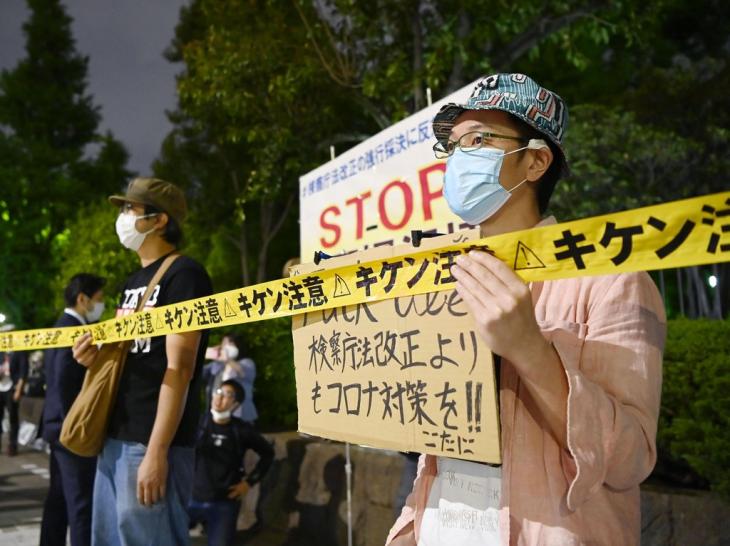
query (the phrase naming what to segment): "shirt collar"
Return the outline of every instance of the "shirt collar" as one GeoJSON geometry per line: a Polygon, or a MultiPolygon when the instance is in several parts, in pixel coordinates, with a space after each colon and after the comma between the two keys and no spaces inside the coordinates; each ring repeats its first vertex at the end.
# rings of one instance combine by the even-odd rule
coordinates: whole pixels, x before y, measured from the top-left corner
{"type": "Polygon", "coordinates": [[[557,223],[557,221],[555,217],[551,215],[542,219],[541,221],[537,223],[534,227],[541,227],[551,225],[553,225],[557,223]]]}
{"type": "Polygon", "coordinates": [[[86,325],[87,323],[86,319],[72,308],[66,308],[64,309],[64,313],[68,314],[73,317],[77,319],[82,325],[86,325]]]}

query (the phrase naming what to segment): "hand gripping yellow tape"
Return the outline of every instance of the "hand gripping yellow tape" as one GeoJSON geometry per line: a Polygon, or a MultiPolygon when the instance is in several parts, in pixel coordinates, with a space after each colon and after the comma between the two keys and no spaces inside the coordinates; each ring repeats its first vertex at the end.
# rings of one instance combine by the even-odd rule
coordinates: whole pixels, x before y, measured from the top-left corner
{"type": "Polygon", "coordinates": [[[0,334],[0,350],[24,350],[71,346],[78,336],[90,330],[95,341],[102,343],[234,325],[390,298],[441,291],[452,288],[455,281],[449,271],[457,255],[476,249],[488,251],[506,263],[525,281],[546,281],[586,275],[597,275],[692,266],[730,261],[730,192],[721,193],[500,235],[426,251],[282,279],[165,306],[105,321],[91,326],[17,331],[0,334]]]}

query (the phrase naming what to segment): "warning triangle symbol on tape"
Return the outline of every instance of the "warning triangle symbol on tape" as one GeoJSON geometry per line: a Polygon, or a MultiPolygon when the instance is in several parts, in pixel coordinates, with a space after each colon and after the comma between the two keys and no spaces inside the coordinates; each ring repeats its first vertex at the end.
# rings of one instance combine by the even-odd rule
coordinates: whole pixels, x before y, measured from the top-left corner
{"type": "Polygon", "coordinates": [[[343,278],[339,275],[335,273],[335,280],[336,284],[333,296],[334,298],[340,297],[347,296],[351,294],[351,292],[347,284],[343,278]]]}
{"type": "Polygon", "coordinates": [[[520,241],[518,241],[513,270],[517,271],[520,270],[546,268],[546,266],[534,252],[520,241]]]}
{"type": "Polygon", "coordinates": [[[227,298],[225,299],[224,300],[224,314],[225,318],[232,318],[236,316],[236,312],[235,311],[229,302],[227,298]]]}
{"type": "Polygon", "coordinates": [[[155,329],[158,330],[162,329],[164,328],[164,324],[159,314],[158,313],[156,320],[155,329]]]}

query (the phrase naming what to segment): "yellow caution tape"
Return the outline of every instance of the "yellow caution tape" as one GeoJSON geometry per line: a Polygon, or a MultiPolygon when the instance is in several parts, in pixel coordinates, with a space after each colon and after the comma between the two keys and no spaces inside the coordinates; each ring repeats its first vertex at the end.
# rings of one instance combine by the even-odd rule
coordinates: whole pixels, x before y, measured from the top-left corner
{"type": "Polygon", "coordinates": [[[545,281],[581,276],[683,267],[730,261],[730,191],[716,194],[500,235],[432,250],[416,251],[406,255],[281,279],[127,315],[88,326],[17,331],[0,334],[0,350],[27,350],[71,346],[78,336],[90,330],[95,341],[104,343],[226,326],[300,314],[305,312],[450,289],[456,280],[449,273],[456,256],[474,249],[487,250],[506,263],[525,281],[545,281]]]}

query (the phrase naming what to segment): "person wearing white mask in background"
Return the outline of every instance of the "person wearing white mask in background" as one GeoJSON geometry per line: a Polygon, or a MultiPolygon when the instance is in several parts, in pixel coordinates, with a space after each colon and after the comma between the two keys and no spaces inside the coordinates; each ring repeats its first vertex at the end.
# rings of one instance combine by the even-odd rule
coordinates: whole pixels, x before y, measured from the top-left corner
{"type": "MultiPolygon", "coordinates": [[[[194,469],[194,445],[200,410],[201,373],[208,336],[207,329],[152,337],[141,337],[133,340],[124,366],[103,449],[98,458],[95,480],[92,525],[92,545],[121,546],[127,544],[189,545],[187,505],[192,491],[191,475],[194,469]]],[[[136,253],[142,267],[126,280],[116,314],[120,318],[133,312],[156,273],[168,257],[175,258],[152,291],[144,310],[212,295],[211,280],[203,266],[191,258],[179,254],[183,223],[188,212],[184,192],[172,183],[157,178],[139,177],[130,182],[124,195],[110,196],[109,201],[120,209],[115,228],[121,245],[136,253]]],[[[74,358],[87,367],[92,364],[99,350],[89,335],[85,334],[78,339],[73,348],[74,358]]]]}
{"type": "Polygon", "coordinates": [[[235,335],[230,333],[223,336],[220,345],[216,348],[211,348],[208,353],[216,359],[206,365],[203,372],[203,376],[206,386],[206,399],[211,400],[212,392],[224,381],[231,379],[237,381],[243,388],[245,392],[245,398],[242,404],[238,405],[234,412],[234,416],[253,425],[258,417],[258,413],[254,403],[254,384],[256,376],[256,366],[254,361],[240,350],[243,344],[235,335]]]}
{"type": "MultiPolygon", "coordinates": [[[[253,360],[247,356],[245,350],[241,351],[245,346],[238,336],[228,333],[222,337],[220,345],[216,347],[210,347],[207,354],[215,360],[205,365],[203,374],[206,387],[206,400],[212,401],[212,396],[222,383],[228,380],[232,380],[238,383],[244,391],[245,395],[242,403],[236,405],[232,415],[248,424],[254,426],[258,415],[254,400],[254,383],[256,376],[256,366],[253,360]]],[[[260,530],[263,524],[263,515],[262,506],[263,498],[260,484],[255,484],[247,493],[244,498],[244,508],[240,514],[238,527],[246,530],[251,534],[260,530]]],[[[249,451],[246,456],[244,470],[249,471],[254,467],[258,460],[255,452],[249,451]]]]}
{"type": "Polygon", "coordinates": [[[237,381],[229,379],[222,382],[212,394],[210,413],[203,416],[198,431],[194,479],[193,498],[188,507],[192,526],[201,521],[205,527],[209,546],[227,546],[234,543],[236,524],[243,499],[251,488],[257,485],[271,466],[274,454],[272,446],[249,424],[242,421],[234,416],[236,407],[245,401],[245,392],[237,381]],[[249,470],[244,470],[244,458],[249,451],[257,454],[257,463],[249,470]]]}
{"type": "MultiPolygon", "coordinates": [[[[40,546],[64,546],[68,528],[72,546],[90,545],[91,540],[92,496],[97,457],[81,457],[67,450],[59,441],[60,431],[65,417],[81,389],[87,369],[74,360],[71,348],[65,347],[45,350],[44,361],[46,388],[43,412],[42,437],[50,445],[50,484],[43,511],[40,546]]],[[[72,277],[64,291],[66,308],[53,327],[71,327],[84,325],[98,321],[104,311],[103,290],[105,279],[89,273],[80,273],[72,277]]]]}
{"type": "MultiPolygon", "coordinates": [[[[494,355],[499,401],[502,466],[428,455],[421,456],[413,489],[385,544],[389,546],[479,546],[638,545],[640,540],[640,483],[650,474],[656,459],[656,438],[666,326],[662,297],[646,272],[525,283],[508,265],[485,252],[473,251],[458,257],[452,269],[457,291],[470,311],[476,330],[494,355]]],[[[471,225],[478,225],[484,238],[556,223],[554,217],[543,218],[556,182],[569,171],[562,143],[569,116],[563,98],[522,74],[494,74],[481,79],[465,104],[446,104],[433,119],[436,158],[447,158],[443,193],[451,210],[471,225]]],[[[572,255],[547,238],[544,247],[533,249],[568,261],[572,255]]]]}

